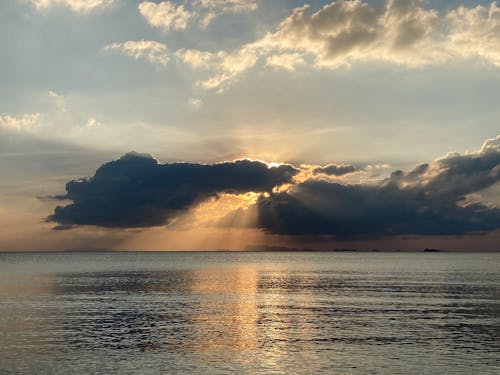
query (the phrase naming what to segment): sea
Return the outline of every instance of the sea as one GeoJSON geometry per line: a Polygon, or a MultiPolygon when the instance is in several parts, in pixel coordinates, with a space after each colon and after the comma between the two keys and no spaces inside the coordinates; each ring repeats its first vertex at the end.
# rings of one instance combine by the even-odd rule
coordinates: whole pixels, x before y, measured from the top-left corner
{"type": "Polygon", "coordinates": [[[45,253],[0,253],[0,374],[332,374],[500,374],[500,253],[272,252],[97,252],[45,253]]]}

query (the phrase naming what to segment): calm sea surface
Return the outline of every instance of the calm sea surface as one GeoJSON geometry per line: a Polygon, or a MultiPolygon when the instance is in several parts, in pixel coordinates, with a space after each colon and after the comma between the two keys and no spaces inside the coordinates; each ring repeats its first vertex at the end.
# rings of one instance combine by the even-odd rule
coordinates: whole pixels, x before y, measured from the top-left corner
{"type": "Polygon", "coordinates": [[[10,254],[0,254],[0,374],[321,374],[500,374],[500,254],[402,253],[70,253],[10,254]]]}

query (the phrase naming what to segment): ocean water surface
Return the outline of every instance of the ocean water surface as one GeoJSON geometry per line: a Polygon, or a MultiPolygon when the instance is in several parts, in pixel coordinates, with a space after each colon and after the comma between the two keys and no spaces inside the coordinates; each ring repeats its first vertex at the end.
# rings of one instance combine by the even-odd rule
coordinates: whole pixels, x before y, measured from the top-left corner
{"type": "Polygon", "coordinates": [[[0,374],[340,374],[500,374],[500,254],[476,253],[321,253],[317,252],[247,253],[170,253],[0,253],[0,374]]]}

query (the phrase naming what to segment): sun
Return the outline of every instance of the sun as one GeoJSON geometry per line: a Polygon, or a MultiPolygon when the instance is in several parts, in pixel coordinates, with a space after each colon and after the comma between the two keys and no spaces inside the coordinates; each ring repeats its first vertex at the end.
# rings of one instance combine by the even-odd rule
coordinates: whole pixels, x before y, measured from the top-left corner
{"type": "Polygon", "coordinates": [[[282,163],[276,162],[268,162],[266,163],[269,169],[270,168],[274,168],[278,167],[282,165],[282,163]]]}

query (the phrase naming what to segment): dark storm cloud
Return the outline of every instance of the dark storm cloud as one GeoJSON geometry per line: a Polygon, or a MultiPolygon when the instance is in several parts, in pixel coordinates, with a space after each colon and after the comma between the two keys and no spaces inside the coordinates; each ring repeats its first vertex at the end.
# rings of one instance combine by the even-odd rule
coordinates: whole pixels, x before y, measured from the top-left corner
{"type": "Polygon", "coordinates": [[[343,237],[378,236],[405,234],[427,234],[438,235],[475,233],[489,231],[500,228],[500,209],[489,205],[480,203],[467,203],[467,195],[492,186],[500,181],[500,136],[495,139],[487,141],[479,152],[464,155],[452,154],[429,164],[421,164],[410,172],[396,171],[380,185],[345,185],[320,181],[306,181],[285,192],[260,197],[256,204],[258,214],[257,225],[269,233],[293,235],[328,234],[343,237]]]}
{"type": "Polygon", "coordinates": [[[327,165],[322,167],[318,167],[313,170],[314,174],[323,174],[336,176],[340,176],[351,173],[357,171],[357,168],[352,165],[348,164],[329,164],[327,165]]]}
{"type": "Polygon", "coordinates": [[[270,192],[274,187],[290,182],[298,170],[288,164],[270,168],[264,162],[244,160],[207,165],[184,163],[160,164],[150,155],[129,153],[117,160],[102,165],[91,179],[72,180],[66,184],[66,195],[57,198],[73,200],[73,203],[63,207],[59,205],[47,220],[57,222],[64,226],[71,225],[93,225],[107,227],[145,227],[161,225],[200,202],[219,193],[239,194],[249,192],[270,192]]]}
{"type": "Polygon", "coordinates": [[[317,234],[330,234],[342,237],[375,236],[406,234],[461,234],[494,230],[500,226],[500,210],[477,203],[462,207],[451,200],[443,201],[428,198],[410,191],[371,186],[343,185],[321,181],[309,181],[300,184],[293,192],[274,194],[267,198],[262,197],[257,201],[258,215],[258,226],[270,233],[294,235],[317,234]]]}
{"type": "MultiPolygon", "coordinates": [[[[273,234],[294,235],[332,235],[343,238],[373,237],[408,234],[445,235],[481,233],[500,228],[500,210],[493,205],[480,202],[474,194],[491,187],[500,181],[500,137],[486,141],[480,151],[461,155],[455,153],[429,163],[419,165],[407,172],[398,170],[379,183],[342,184],[310,179],[294,185],[293,177],[300,171],[289,164],[271,168],[264,162],[245,160],[208,165],[184,163],[160,164],[150,155],[130,153],[117,160],[102,165],[91,179],[71,180],[66,187],[67,194],[58,198],[71,200],[72,204],[57,208],[49,220],[59,223],[59,229],[74,225],[93,225],[107,227],[147,227],[165,224],[198,203],[220,193],[240,194],[252,191],[263,193],[251,208],[256,214],[255,226],[273,234]],[[285,191],[273,192],[273,188],[288,183],[293,184],[285,191]]],[[[315,169],[314,173],[340,175],[357,171],[352,165],[330,165],[315,169]]],[[[236,226],[238,211],[228,215],[233,219],[222,225],[236,226]]]]}

